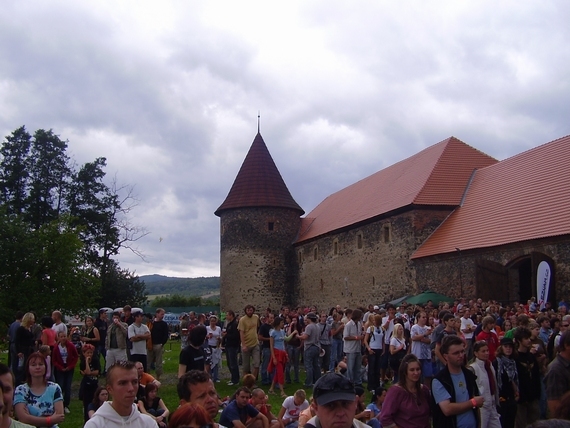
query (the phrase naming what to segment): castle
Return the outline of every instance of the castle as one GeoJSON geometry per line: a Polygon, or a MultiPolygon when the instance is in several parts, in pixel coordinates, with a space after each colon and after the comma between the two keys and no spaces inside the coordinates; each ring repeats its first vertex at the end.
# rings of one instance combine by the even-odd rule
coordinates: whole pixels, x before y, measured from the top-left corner
{"type": "Polygon", "coordinates": [[[549,269],[550,302],[568,296],[570,272],[570,135],[500,161],[452,137],[431,146],[410,157],[373,174],[329,196],[303,218],[304,210],[295,202],[277,168],[259,131],[225,200],[214,213],[221,218],[221,309],[241,310],[248,303],[260,308],[277,308],[285,304],[314,304],[323,309],[339,304],[352,306],[383,302],[429,289],[454,297],[478,297],[506,302],[525,301],[536,294],[538,265],[545,261],[549,269]]]}

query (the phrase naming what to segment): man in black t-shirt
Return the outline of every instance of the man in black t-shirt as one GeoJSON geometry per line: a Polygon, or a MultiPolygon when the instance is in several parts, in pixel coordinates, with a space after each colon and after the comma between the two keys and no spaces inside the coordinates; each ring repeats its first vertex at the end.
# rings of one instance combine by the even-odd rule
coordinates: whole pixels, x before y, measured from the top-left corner
{"type": "Polygon", "coordinates": [[[191,370],[204,370],[206,360],[206,356],[204,352],[203,344],[207,334],[206,327],[199,325],[190,330],[188,345],[180,352],[179,361],[178,377],[181,377],[185,373],[191,370]]]}
{"type": "MultiPolygon", "coordinates": [[[[96,350],[99,354],[103,356],[104,360],[106,360],[106,354],[105,343],[107,335],[108,322],[108,318],[107,311],[104,309],[99,310],[99,317],[95,320],[94,325],[98,330],[99,332],[100,339],[96,348],[96,350]]],[[[101,367],[105,367],[104,363],[101,367]]]]}
{"type": "Polygon", "coordinates": [[[264,322],[259,329],[258,335],[259,341],[261,345],[262,359],[261,369],[262,383],[264,385],[270,385],[272,377],[267,371],[268,366],[271,358],[270,343],[270,331],[273,327],[274,315],[270,312],[266,317],[264,322]]]}
{"type": "Polygon", "coordinates": [[[239,373],[238,354],[241,345],[240,334],[238,328],[238,321],[237,323],[235,312],[229,309],[226,314],[226,326],[223,331],[228,368],[231,374],[231,379],[228,383],[230,386],[239,384],[240,378],[239,373]]]}

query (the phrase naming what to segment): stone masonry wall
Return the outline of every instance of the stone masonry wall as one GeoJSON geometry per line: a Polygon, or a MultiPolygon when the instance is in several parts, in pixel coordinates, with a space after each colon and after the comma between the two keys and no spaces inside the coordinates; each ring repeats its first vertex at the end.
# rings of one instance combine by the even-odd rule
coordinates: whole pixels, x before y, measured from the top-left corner
{"type": "Polygon", "coordinates": [[[411,254],[447,216],[450,210],[414,210],[376,221],[296,246],[297,260],[299,264],[297,283],[298,294],[294,300],[299,304],[314,304],[321,308],[328,308],[338,304],[354,307],[364,305],[382,303],[404,295],[416,293],[417,285],[415,270],[409,258],[411,254]]]}
{"type": "Polygon", "coordinates": [[[554,284],[555,298],[559,300],[570,296],[570,236],[563,237],[531,241],[484,249],[465,251],[460,254],[457,253],[426,258],[414,261],[417,282],[421,291],[428,289],[442,293],[452,297],[460,297],[460,283],[463,287],[463,297],[470,298],[478,297],[484,284],[477,284],[477,277],[476,273],[478,261],[485,260],[498,263],[508,271],[508,281],[504,286],[510,289],[502,294],[508,296],[509,301],[519,301],[521,297],[518,288],[518,271],[509,267],[521,259],[529,256],[534,252],[544,254],[554,260],[554,284]]]}
{"type": "Polygon", "coordinates": [[[220,297],[222,310],[232,309],[237,312],[242,312],[246,304],[253,304],[259,311],[265,307],[278,308],[284,303],[292,303],[295,261],[292,245],[300,226],[299,212],[287,209],[269,208],[233,209],[221,214],[221,243],[220,266],[221,284],[220,297]]]}

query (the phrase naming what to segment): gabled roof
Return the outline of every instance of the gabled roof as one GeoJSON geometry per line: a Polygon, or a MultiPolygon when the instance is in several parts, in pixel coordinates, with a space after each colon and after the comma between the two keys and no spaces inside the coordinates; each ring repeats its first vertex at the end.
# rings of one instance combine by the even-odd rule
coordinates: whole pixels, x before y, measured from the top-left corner
{"type": "Polygon", "coordinates": [[[460,204],[466,186],[474,170],[496,163],[495,159],[467,145],[454,137],[450,137],[408,158],[382,170],[329,196],[303,219],[298,243],[411,205],[442,206],[456,206],[460,204]]]}
{"type": "Polygon", "coordinates": [[[276,166],[259,132],[255,138],[231,188],[225,200],[215,213],[218,217],[224,210],[239,208],[254,207],[268,207],[289,208],[299,211],[299,215],[304,214],[304,210],[297,204],[291,195],[276,166]]]}
{"type": "Polygon", "coordinates": [[[455,210],[429,238],[418,249],[411,258],[416,258],[471,249],[489,247],[511,243],[555,236],[570,234],[570,135],[511,157],[496,164],[477,171],[467,191],[463,205],[455,210]]]}

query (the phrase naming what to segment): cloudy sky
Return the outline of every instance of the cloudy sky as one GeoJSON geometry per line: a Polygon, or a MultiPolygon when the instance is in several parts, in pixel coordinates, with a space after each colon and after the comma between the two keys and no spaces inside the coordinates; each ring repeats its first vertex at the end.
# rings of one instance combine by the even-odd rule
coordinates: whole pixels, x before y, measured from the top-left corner
{"type": "Polygon", "coordinates": [[[133,185],[140,201],[132,220],[151,232],[137,246],[146,256],[145,262],[125,250],[119,257],[121,264],[141,274],[157,273],[175,276],[219,275],[219,219],[212,213],[222,203],[257,132],[257,113],[261,111],[261,133],[294,198],[308,213],[329,194],[452,135],[500,160],[570,133],[570,1],[406,1],[191,1],[4,1],[0,19],[0,130],[4,137],[23,124],[31,132],[39,128],[53,129],[61,138],[69,140],[69,152],[79,164],[104,155],[108,160],[107,176],[116,176],[120,183],[133,185]]]}

